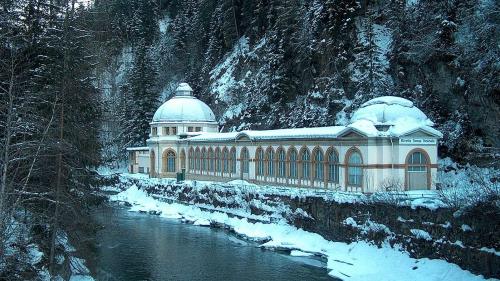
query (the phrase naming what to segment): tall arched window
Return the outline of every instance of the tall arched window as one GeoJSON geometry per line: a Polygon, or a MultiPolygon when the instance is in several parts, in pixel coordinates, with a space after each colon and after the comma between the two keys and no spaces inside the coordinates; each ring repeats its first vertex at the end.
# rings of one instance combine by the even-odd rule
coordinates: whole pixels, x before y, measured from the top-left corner
{"type": "Polygon", "coordinates": [[[248,149],[245,147],[243,147],[240,154],[241,162],[241,166],[240,168],[242,169],[243,173],[249,173],[249,156],[248,149]]]}
{"type": "Polygon", "coordinates": [[[188,167],[189,165],[188,169],[189,171],[193,171],[194,169],[194,149],[192,147],[189,149],[188,156],[188,167]]]}
{"type": "Polygon", "coordinates": [[[348,179],[348,185],[353,186],[362,186],[363,171],[362,168],[362,159],[361,154],[357,151],[353,151],[349,154],[347,163],[348,165],[347,169],[348,179]]]}
{"type": "Polygon", "coordinates": [[[265,157],[267,167],[267,171],[266,171],[268,176],[273,176],[275,175],[274,170],[274,150],[270,147],[269,147],[266,152],[266,159],[265,157]]]}
{"type": "Polygon", "coordinates": [[[203,147],[201,151],[201,157],[202,161],[201,170],[204,172],[208,171],[207,170],[207,152],[205,147],[203,147]]]}
{"type": "Polygon", "coordinates": [[[175,163],[176,157],[174,152],[172,151],[168,151],[167,154],[167,160],[166,171],[171,173],[175,172],[175,163]]]}
{"type": "Polygon", "coordinates": [[[318,181],[322,181],[324,178],[324,171],[323,154],[321,150],[320,149],[316,149],[314,155],[314,179],[318,181]]]}
{"type": "Polygon", "coordinates": [[[329,153],[328,156],[328,181],[332,183],[339,183],[339,159],[338,155],[336,151],[332,149],[329,153]]]}
{"type": "Polygon", "coordinates": [[[230,173],[235,174],[236,172],[236,151],[235,147],[232,147],[230,151],[229,157],[230,159],[230,173]]]}
{"type": "Polygon", "coordinates": [[[230,172],[229,171],[229,155],[227,148],[224,148],[222,151],[223,168],[223,172],[226,173],[230,172]]]}
{"type": "Polygon", "coordinates": [[[262,176],[263,174],[264,176],[264,153],[261,147],[257,148],[255,159],[256,161],[256,175],[262,176]]]}
{"type": "Polygon", "coordinates": [[[296,149],[292,148],[290,149],[289,150],[289,174],[290,178],[295,179],[299,178],[298,177],[297,160],[297,153],[296,149]]]}
{"type": "Polygon", "coordinates": [[[212,172],[214,172],[215,167],[214,162],[214,152],[212,148],[210,147],[208,150],[209,167],[209,171],[212,172]]]}
{"type": "Polygon", "coordinates": [[[301,162],[302,170],[302,179],[310,179],[310,155],[309,150],[305,149],[302,152],[301,162]]]}
{"type": "Polygon", "coordinates": [[[186,167],[186,156],[185,151],[186,150],[182,149],[180,154],[181,168],[181,169],[185,169],[186,167]]]}
{"type": "Polygon", "coordinates": [[[428,173],[429,169],[428,164],[429,164],[427,155],[422,151],[414,151],[416,152],[411,152],[407,158],[407,185],[408,189],[412,190],[423,189],[429,189],[428,173]]]}
{"type": "Polygon", "coordinates": [[[221,155],[219,147],[218,146],[215,150],[215,170],[216,172],[220,172],[221,170],[221,155]]]}
{"type": "Polygon", "coordinates": [[[280,148],[277,153],[278,172],[278,176],[282,178],[286,177],[286,156],[285,151],[281,148],[280,148]]]}
{"type": "Polygon", "coordinates": [[[195,170],[198,171],[200,170],[201,158],[200,149],[197,147],[195,151],[195,170]]]}

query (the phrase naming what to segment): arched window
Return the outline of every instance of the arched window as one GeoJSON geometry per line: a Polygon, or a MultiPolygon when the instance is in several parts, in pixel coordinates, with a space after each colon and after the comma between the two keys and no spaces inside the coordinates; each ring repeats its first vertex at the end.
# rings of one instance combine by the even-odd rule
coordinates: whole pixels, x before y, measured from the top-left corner
{"type": "Polygon", "coordinates": [[[200,149],[197,147],[195,151],[195,170],[198,171],[200,170],[201,162],[200,164],[201,160],[200,149]]]}
{"type": "Polygon", "coordinates": [[[222,151],[223,168],[223,172],[226,173],[228,173],[229,169],[229,159],[227,147],[226,149],[225,147],[222,151]]]}
{"type": "Polygon", "coordinates": [[[336,151],[332,149],[329,153],[328,156],[328,181],[332,183],[339,183],[339,159],[338,155],[336,151]]]}
{"type": "Polygon", "coordinates": [[[249,173],[249,156],[248,149],[245,147],[243,147],[240,154],[241,162],[241,166],[240,168],[242,169],[243,173],[249,173]]]}
{"type": "Polygon", "coordinates": [[[201,157],[202,161],[201,170],[205,172],[207,171],[207,152],[204,146],[201,151],[201,157]]]}
{"type": "Polygon", "coordinates": [[[309,150],[305,149],[302,152],[301,162],[302,164],[302,179],[310,179],[310,155],[309,150]]]}
{"type": "Polygon", "coordinates": [[[181,168],[181,169],[185,169],[186,167],[186,156],[185,151],[186,150],[182,149],[180,154],[181,168]]]}
{"type": "Polygon", "coordinates": [[[286,158],[285,151],[281,148],[280,148],[277,153],[278,163],[278,176],[282,178],[286,177],[286,158]]]}
{"type": "Polygon", "coordinates": [[[349,154],[347,165],[348,164],[347,173],[348,171],[348,185],[353,186],[362,186],[363,171],[362,168],[362,158],[360,153],[356,151],[354,151],[349,154]]]}
{"type": "Polygon", "coordinates": [[[214,153],[212,148],[210,147],[208,150],[208,157],[209,161],[208,161],[209,166],[209,170],[210,172],[214,172],[215,165],[214,164],[214,153]]]}
{"type": "Polygon", "coordinates": [[[407,157],[407,185],[408,189],[412,190],[423,189],[429,189],[428,178],[428,160],[427,156],[425,152],[419,151],[414,152],[410,152],[409,157],[407,157]]]}
{"type": "Polygon", "coordinates": [[[191,147],[188,153],[188,167],[189,165],[188,169],[189,171],[193,171],[194,169],[194,149],[191,147]]]}
{"type": "Polygon", "coordinates": [[[221,155],[220,150],[218,147],[215,150],[215,170],[216,172],[220,172],[221,170],[221,157],[220,159],[221,155]]]}
{"type": "Polygon", "coordinates": [[[230,160],[230,172],[233,174],[237,173],[236,172],[236,148],[234,147],[232,147],[230,151],[230,156],[229,154],[230,160]]]}
{"type": "Polygon", "coordinates": [[[175,157],[176,157],[174,152],[172,151],[168,151],[167,154],[167,160],[166,171],[171,173],[175,172],[175,157]]]}
{"type": "Polygon", "coordinates": [[[264,153],[261,147],[257,148],[255,159],[256,159],[256,175],[260,175],[260,176],[264,175],[264,153]]]}
{"type": "Polygon", "coordinates": [[[269,176],[273,176],[275,175],[274,170],[274,150],[270,147],[269,147],[266,152],[266,159],[267,169],[267,175],[269,176]]]}
{"type": "Polygon", "coordinates": [[[321,150],[320,149],[316,149],[314,155],[314,179],[320,181],[322,181],[324,178],[324,171],[323,154],[321,150]]]}
{"type": "Polygon", "coordinates": [[[298,177],[297,160],[297,152],[294,148],[290,148],[292,149],[289,149],[289,168],[290,178],[295,179],[299,178],[298,177]]]}

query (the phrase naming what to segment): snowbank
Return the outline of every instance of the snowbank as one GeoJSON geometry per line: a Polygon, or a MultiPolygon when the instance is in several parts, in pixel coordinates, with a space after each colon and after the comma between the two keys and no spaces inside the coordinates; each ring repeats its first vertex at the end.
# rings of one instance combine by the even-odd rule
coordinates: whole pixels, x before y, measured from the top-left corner
{"type": "Polygon", "coordinates": [[[379,248],[366,242],[358,242],[350,244],[328,241],[319,235],[302,230],[288,224],[284,220],[273,223],[251,222],[244,218],[229,217],[226,213],[204,211],[196,206],[162,202],[149,196],[134,185],[119,194],[110,196],[111,201],[124,201],[132,204],[130,211],[136,211],[160,213],[160,216],[170,218],[181,218],[193,222],[199,222],[223,225],[240,235],[252,240],[265,242],[260,247],[271,249],[288,249],[294,255],[312,254],[327,257],[327,267],[331,276],[347,280],[396,280],[400,281],[407,280],[484,280],[481,276],[477,276],[467,271],[461,269],[456,265],[442,260],[420,259],[413,259],[406,253],[393,248],[388,245],[379,248]]]}
{"type": "Polygon", "coordinates": [[[460,165],[454,162],[448,157],[438,161],[439,166],[438,179],[442,189],[440,195],[445,203],[451,207],[461,208],[473,205],[490,200],[492,197],[500,195],[500,170],[493,168],[482,168],[471,165],[460,165]]]}

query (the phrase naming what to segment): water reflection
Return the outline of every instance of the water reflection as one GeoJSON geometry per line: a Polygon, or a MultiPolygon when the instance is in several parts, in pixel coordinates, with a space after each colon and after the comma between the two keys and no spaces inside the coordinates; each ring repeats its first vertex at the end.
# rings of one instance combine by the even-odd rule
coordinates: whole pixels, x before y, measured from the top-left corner
{"type": "Polygon", "coordinates": [[[102,208],[96,212],[96,218],[106,227],[98,235],[99,248],[96,260],[98,274],[97,279],[102,281],[113,280],[127,281],[148,280],[269,280],[277,281],[282,280],[290,281],[297,280],[331,280],[321,262],[305,258],[293,257],[259,249],[254,244],[243,241],[220,230],[184,224],[177,220],[161,218],[145,214],[129,212],[123,209],[113,208],[102,208]]]}

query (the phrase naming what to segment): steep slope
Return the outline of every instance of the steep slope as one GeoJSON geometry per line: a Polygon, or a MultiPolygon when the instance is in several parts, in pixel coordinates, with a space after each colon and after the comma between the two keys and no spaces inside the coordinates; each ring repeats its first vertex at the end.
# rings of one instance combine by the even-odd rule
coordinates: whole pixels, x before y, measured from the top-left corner
{"type": "MultiPolygon", "coordinates": [[[[191,84],[199,98],[208,103],[215,111],[223,131],[254,129],[334,125],[345,123],[354,109],[367,100],[381,95],[393,95],[409,98],[433,120],[445,136],[441,144],[443,154],[467,161],[468,153],[489,152],[500,145],[498,120],[500,120],[499,62],[498,5],[493,1],[479,0],[429,2],[425,1],[353,1],[346,0],[282,1],[217,1],[213,0],[165,1],[155,10],[156,26],[141,18],[139,0],[129,0],[139,11],[128,9],[123,14],[113,14],[118,30],[124,30],[123,34],[117,34],[125,43],[115,46],[116,55],[125,45],[137,52],[141,38],[152,38],[147,48],[157,71],[155,83],[161,101],[167,99],[178,82],[185,81],[191,84]]],[[[117,7],[122,7],[124,1],[109,1],[117,7]]]]}

